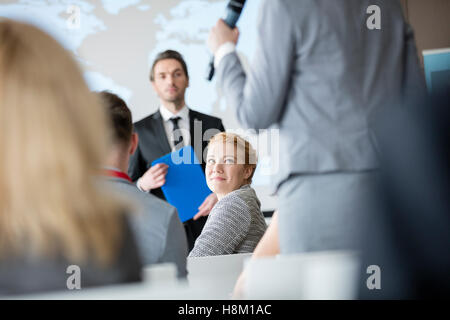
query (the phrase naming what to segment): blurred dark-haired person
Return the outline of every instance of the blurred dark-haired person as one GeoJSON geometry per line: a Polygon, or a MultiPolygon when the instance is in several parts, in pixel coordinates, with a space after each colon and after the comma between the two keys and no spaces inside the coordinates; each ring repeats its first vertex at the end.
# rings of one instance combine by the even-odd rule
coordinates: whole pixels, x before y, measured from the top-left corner
{"type": "Polygon", "coordinates": [[[367,216],[362,239],[361,270],[359,283],[359,299],[450,299],[450,153],[450,132],[448,122],[450,116],[450,88],[427,98],[411,100],[407,103],[398,103],[401,107],[392,112],[390,104],[378,112],[375,123],[375,131],[378,138],[382,165],[378,181],[377,192],[373,199],[373,204],[367,216]]]}
{"type": "Polygon", "coordinates": [[[175,207],[151,194],[141,192],[126,173],[128,168],[129,158],[136,150],[138,143],[138,135],[133,132],[132,115],[125,102],[115,94],[103,91],[99,94],[110,120],[111,128],[111,149],[108,156],[104,173],[109,177],[107,182],[119,196],[127,198],[134,206],[136,212],[130,216],[133,229],[135,233],[143,262],[146,265],[157,263],[174,263],[177,267],[179,277],[185,277],[187,273],[186,266],[187,250],[187,243],[184,230],[175,207]]]}
{"type": "Polygon", "coordinates": [[[102,164],[107,144],[107,120],[98,100],[89,90],[73,57],[55,40],[35,27],[9,20],[1,20],[0,25],[0,147],[2,153],[0,160],[0,295],[22,294],[139,281],[142,267],[137,247],[130,227],[125,216],[126,205],[109,196],[98,187],[93,178],[102,164]]]}
{"type": "MultiPolygon", "coordinates": [[[[140,140],[136,151],[131,158],[128,172],[132,180],[136,181],[138,188],[142,191],[152,193],[160,198],[166,200],[161,188],[165,183],[165,177],[167,173],[167,166],[163,164],[151,166],[153,161],[170,152],[189,145],[193,147],[204,171],[205,167],[203,156],[208,140],[216,133],[225,131],[222,121],[218,118],[195,111],[187,106],[185,100],[185,92],[189,85],[189,77],[187,65],[180,53],[173,50],[168,50],[158,54],[153,63],[150,73],[150,81],[160,100],[159,110],[134,124],[140,140]]],[[[199,208],[199,212],[191,219],[184,223],[189,249],[193,248],[195,240],[201,232],[206,220],[205,216],[209,213],[217,201],[217,197],[213,193],[205,199],[199,208]]]]}

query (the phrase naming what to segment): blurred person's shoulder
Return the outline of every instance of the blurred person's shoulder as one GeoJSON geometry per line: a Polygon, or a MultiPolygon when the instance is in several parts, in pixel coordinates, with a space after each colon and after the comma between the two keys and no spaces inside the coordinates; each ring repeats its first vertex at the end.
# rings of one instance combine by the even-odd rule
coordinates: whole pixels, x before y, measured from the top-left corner
{"type": "Polygon", "coordinates": [[[194,110],[191,108],[189,108],[189,115],[195,119],[202,120],[208,120],[212,122],[221,123],[222,121],[220,118],[204,113],[194,110]]]}
{"type": "Polygon", "coordinates": [[[161,199],[150,193],[145,193],[139,190],[136,185],[127,181],[118,180],[114,179],[109,179],[108,181],[113,188],[113,192],[115,192],[120,196],[125,196],[133,202],[135,211],[139,213],[144,211],[146,215],[147,213],[154,217],[158,217],[168,222],[173,214],[176,214],[176,208],[165,201],[161,199]]]}
{"type": "Polygon", "coordinates": [[[155,112],[144,118],[135,122],[134,123],[133,125],[136,130],[146,128],[150,125],[156,120],[161,117],[159,111],[155,111],[155,112]]]}

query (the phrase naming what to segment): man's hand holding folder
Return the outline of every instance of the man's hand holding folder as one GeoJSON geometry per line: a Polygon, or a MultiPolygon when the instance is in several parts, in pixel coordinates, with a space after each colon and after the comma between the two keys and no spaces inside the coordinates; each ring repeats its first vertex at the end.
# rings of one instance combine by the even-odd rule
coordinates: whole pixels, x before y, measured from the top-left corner
{"type": "Polygon", "coordinates": [[[148,175],[149,184],[160,185],[168,202],[175,206],[178,210],[181,220],[185,221],[192,218],[195,220],[203,216],[207,216],[218,200],[216,195],[212,193],[207,186],[204,174],[191,146],[187,146],[170,154],[168,154],[154,161],[151,168],[147,171],[148,175]],[[186,156],[190,159],[190,163],[179,162],[178,160],[174,162],[173,159],[187,159],[183,157],[186,156]],[[195,204],[195,207],[191,207],[195,204]]]}
{"type": "Polygon", "coordinates": [[[168,165],[163,163],[159,163],[150,167],[143,176],[139,179],[138,184],[139,188],[145,192],[149,192],[150,190],[159,188],[163,186],[166,182],[165,178],[168,170],[168,165]]]}

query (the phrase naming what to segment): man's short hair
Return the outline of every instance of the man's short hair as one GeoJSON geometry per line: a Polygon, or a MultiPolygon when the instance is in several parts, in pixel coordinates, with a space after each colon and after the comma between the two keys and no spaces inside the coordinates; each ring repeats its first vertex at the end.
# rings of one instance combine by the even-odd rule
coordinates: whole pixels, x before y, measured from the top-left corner
{"type": "Polygon", "coordinates": [[[127,106],[124,100],[115,94],[107,91],[103,91],[99,93],[102,102],[106,108],[107,116],[110,121],[111,126],[113,143],[118,144],[128,145],[130,143],[133,130],[132,117],[131,112],[127,106]]]}
{"type": "Polygon", "coordinates": [[[189,77],[186,63],[185,62],[182,55],[178,52],[174,50],[166,50],[166,51],[159,53],[156,57],[153,63],[150,74],[150,80],[153,82],[155,78],[154,71],[156,65],[159,61],[169,59],[174,59],[178,61],[181,65],[187,78],[189,79],[189,77]]]}

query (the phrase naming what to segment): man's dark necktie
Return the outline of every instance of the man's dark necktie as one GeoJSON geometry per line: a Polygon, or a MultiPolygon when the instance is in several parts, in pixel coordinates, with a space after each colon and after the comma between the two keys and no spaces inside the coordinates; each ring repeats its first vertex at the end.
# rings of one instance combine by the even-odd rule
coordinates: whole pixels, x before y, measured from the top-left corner
{"type": "Polygon", "coordinates": [[[179,120],[181,120],[181,117],[173,117],[175,118],[170,118],[170,120],[173,124],[173,129],[172,133],[174,144],[175,149],[178,150],[184,147],[184,143],[182,133],[178,124],[179,120]]]}

